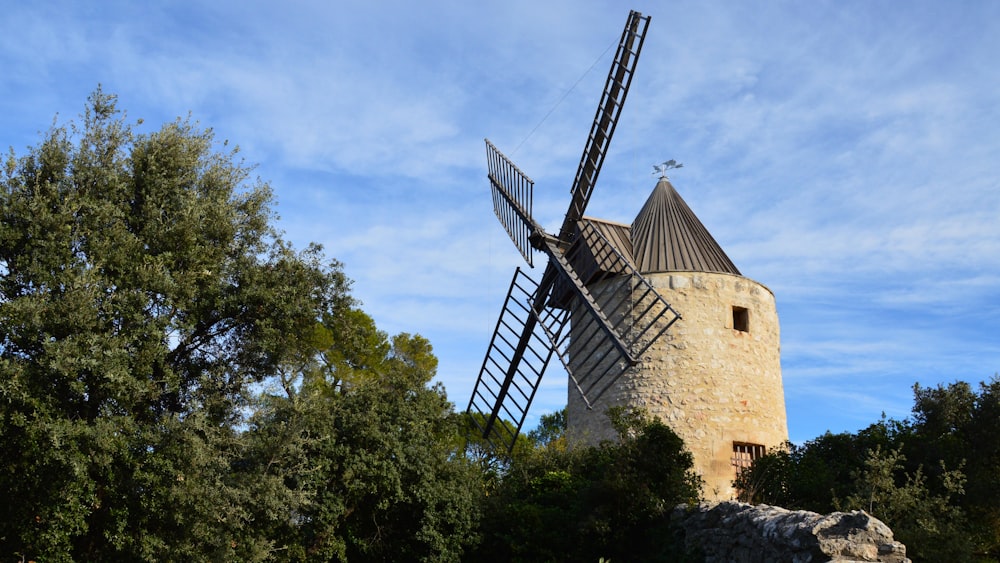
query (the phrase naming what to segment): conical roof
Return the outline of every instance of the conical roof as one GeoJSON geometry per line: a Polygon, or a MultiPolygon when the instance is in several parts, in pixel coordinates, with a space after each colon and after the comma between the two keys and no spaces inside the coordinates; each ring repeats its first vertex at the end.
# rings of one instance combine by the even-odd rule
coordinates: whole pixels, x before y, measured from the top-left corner
{"type": "Polygon", "coordinates": [[[666,178],[661,178],[631,226],[632,254],[637,269],[642,273],[681,271],[716,272],[742,275],[719,245],[666,178]]]}

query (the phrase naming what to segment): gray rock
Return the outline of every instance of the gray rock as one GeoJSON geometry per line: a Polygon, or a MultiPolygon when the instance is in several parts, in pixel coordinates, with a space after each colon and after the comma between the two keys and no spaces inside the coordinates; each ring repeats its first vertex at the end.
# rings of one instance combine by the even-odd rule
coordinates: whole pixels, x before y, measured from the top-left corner
{"type": "Polygon", "coordinates": [[[700,550],[704,554],[706,563],[761,563],[779,561],[797,563],[837,561],[909,563],[903,544],[894,541],[892,530],[882,522],[863,511],[837,512],[825,516],[810,511],[793,511],[766,505],[756,506],[731,501],[715,503],[703,503],[693,507],[682,505],[675,508],[672,519],[684,532],[685,543],[688,548],[700,550]]]}

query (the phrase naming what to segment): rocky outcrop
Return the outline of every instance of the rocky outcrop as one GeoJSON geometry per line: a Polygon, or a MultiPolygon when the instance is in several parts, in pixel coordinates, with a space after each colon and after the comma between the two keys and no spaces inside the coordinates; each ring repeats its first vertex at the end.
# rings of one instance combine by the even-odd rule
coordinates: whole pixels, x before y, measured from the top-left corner
{"type": "Polygon", "coordinates": [[[837,512],[825,516],[809,511],[793,511],[765,505],[756,506],[735,502],[704,503],[694,507],[678,506],[673,513],[673,520],[684,533],[684,540],[688,549],[702,552],[706,562],[733,563],[782,562],[805,563],[835,561],[909,563],[904,545],[893,540],[892,530],[882,522],[863,511],[837,512]]]}

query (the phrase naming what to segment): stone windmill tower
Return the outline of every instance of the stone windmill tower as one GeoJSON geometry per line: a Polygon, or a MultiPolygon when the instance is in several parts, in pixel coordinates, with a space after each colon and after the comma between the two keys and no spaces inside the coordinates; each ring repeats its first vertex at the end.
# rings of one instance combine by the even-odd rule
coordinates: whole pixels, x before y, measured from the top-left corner
{"type": "MultiPolygon", "coordinates": [[[[615,436],[605,413],[610,406],[640,407],[670,426],[684,441],[695,460],[695,468],[704,478],[707,498],[728,499],[734,495],[732,483],[737,471],[764,453],[765,448],[781,445],[788,437],[780,361],[779,325],[774,296],[766,286],[744,277],[663,174],[631,226],[592,219],[610,233],[623,255],[630,257],[636,269],[683,317],[647,348],[639,363],[629,369],[606,391],[598,404],[590,405],[571,388],[567,409],[568,433],[572,442],[592,444],[615,436]]],[[[618,287],[612,291],[628,293],[628,288],[618,287]]]]}
{"type": "MultiPolygon", "coordinates": [[[[737,469],[787,437],[779,358],[778,325],[773,296],[765,286],[743,277],[663,175],[635,221],[629,225],[584,216],[628,91],[650,18],[632,11],[625,26],[572,188],[570,205],[558,234],[549,234],[532,218],[533,181],[487,140],[489,178],[496,214],[529,266],[538,251],[549,259],[538,282],[517,268],[467,409],[484,437],[498,447],[512,449],[549,361],[555,353],[569,374],[568,433],[574,443],[595,443],[614,435],[605,413],[609,406],[638,406],[666,422],[684,439],[706,484],[707,497],[729,498],[737,469]]],[[[674,165],[672,161],[660,167],[662,173],[674,165]]]]}

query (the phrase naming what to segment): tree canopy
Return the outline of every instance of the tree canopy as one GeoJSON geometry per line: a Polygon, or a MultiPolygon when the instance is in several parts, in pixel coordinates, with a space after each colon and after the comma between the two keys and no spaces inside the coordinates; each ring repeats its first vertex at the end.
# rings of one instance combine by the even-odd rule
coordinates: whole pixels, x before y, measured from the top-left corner
{"type": "Polygon", "coordinates": [[[1000,432],[1000,379],[995,377],[975,389],[964,381],[929,388],[915,385],[912,416],[904,420],[883,419],[856,433],[826,434],[801,445],[789,444],[755,462],[752,468],[741,476],[737,484],[745,491],[745,500],[819,512],[862,508],[886,522],[908,549],[908,555],[915,561],[988,561],[1000,558],[1000,432]]]}
{"type": "Polygon", "coordinates": [[[675,533],[670,521],[670,513],[677,504],[698,502],[702,482],[692,471],[693,459],[681,440],[669,427],[637,410],[612,409],[609,414],[619,433],[619,440],[598,446],[567,449],[559,430],[564,427],[565,413],[557,413],[542,420],[533,436],[539,446],[532,450],[520,452],[486,500],[481,528],[483,541],[475,555],[477,561],[596,561],[602,558],[626,561],[685,561],[683,542],[675,533]]]}
{"type": "Polygon", "coordinates": [[[458,422],[441,388],[428,386],[437,364],[427,340],[405,334],[388,340],[356,306],[340,264],[324,258],[318,245],[296,252],[273,227],[272,192],[238,157],[238,153],[186,118],[140,134],[117,107],[116,97],[98,90],[92,94],[79,124],[53,125],[24,156],[8,153],[0,180],[0,444],[0,497],[0,557],[55,560],[255,560],[314,551],[342,559],[355,553],[378,559],[387,542],[403,541],[414,558],[454,559],[468,540],[473,475],[455,451],[458,422]]]}

